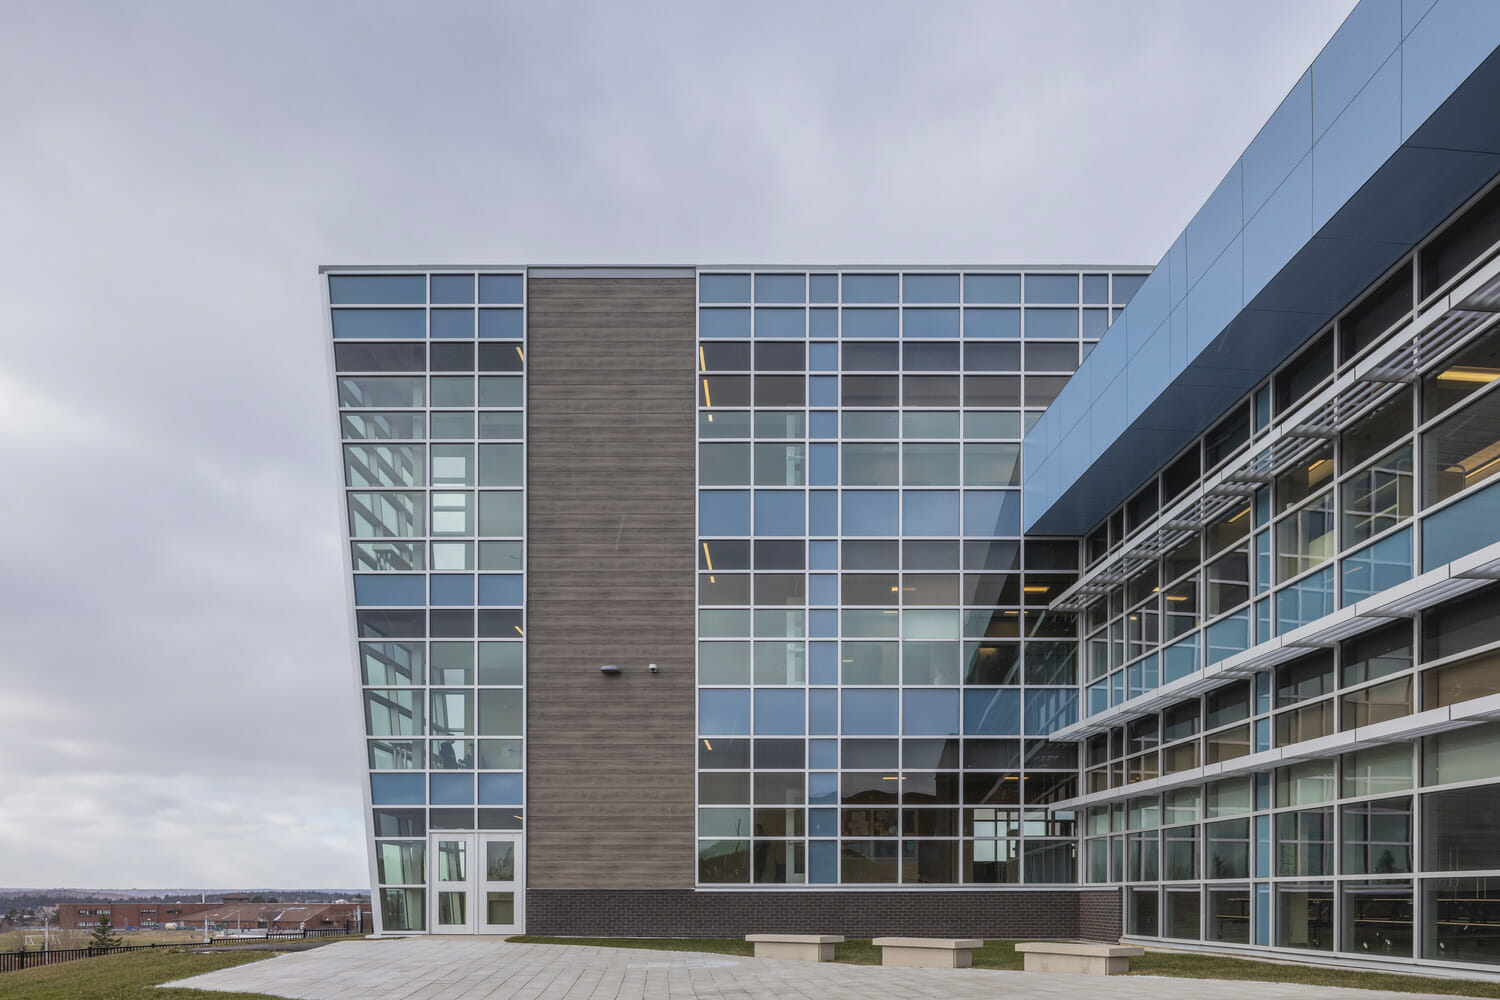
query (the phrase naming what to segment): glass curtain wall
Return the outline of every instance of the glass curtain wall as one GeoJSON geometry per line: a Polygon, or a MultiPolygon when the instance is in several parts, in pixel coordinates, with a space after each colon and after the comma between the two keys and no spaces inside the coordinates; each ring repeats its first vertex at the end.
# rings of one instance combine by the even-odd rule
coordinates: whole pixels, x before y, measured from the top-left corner
{"type": "Polygon", "coordinates": [[[705,885],[1069,883],[1076,878],[1075,816],[1047,805],[1076,794],[1077,748],[1045,738],[1077,718],[1077,616],[1046,609],[1078,576],[1077,540],[1020,539],[1019,441],[1140,283],[1143,274],[863,272],[699,273],[699,695],[698,882],[705,885]]]}
{"type": "Polygon", "coordinates": [[[426,930],[429,831],[520,830],[524,824],[525,362],[524,274],[445,273],[329,274],[328,284],[361,683],[380,913],[385,932],[426,930]]]}

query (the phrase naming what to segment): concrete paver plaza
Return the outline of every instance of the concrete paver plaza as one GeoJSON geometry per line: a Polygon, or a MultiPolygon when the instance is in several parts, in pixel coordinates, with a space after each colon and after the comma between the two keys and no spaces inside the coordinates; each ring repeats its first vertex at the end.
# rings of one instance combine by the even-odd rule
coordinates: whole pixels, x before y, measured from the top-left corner
{"type": "Polygon", "coordinates": [[[698,953],[510,943],[496,937],[442,938],[425,937],[339,943],[201,975],[164,985],[208,990],[256,992],[304,1000],[706,1000],[1032,1000],[1315,1000],[1417,1000],[1428,995],[1336,989],[1322,986],[1119,976],[1110,978],[970,969],[912,969],[770,960],[698,953]]]}

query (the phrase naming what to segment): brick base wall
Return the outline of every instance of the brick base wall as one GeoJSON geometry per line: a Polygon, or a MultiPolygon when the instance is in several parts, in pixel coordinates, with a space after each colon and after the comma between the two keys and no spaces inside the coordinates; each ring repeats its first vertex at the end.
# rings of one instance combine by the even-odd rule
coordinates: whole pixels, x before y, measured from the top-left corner
{"type": "Polygon", "coordinates": [[[1117,891],[1058,891],[876,892],[700,892],[672,889],[613,890],[529,889],[526,898],[526,927],[529,934],[569,936],[738,937],[755,932],[843,934],[848,937],[901,936],[976,936],[990,938],[1081,938],[1115,941],[1120,935],[1119,897],[1117,891]]]}
{"type": "Polygon", "coordinates": [[[1116,942],[1123,935],[1122,912],[1122,901],[1119,889],[1098,889],[1078,892],[1079,929],[1077,936],[1085,940],[1116,942]]]}

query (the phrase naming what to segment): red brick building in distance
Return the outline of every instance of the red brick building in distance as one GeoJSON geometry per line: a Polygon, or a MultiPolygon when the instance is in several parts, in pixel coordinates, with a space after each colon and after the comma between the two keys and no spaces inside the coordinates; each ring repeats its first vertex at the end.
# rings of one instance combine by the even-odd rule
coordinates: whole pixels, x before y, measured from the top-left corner
{"type": "Polygon", "coordinates": [[[282,931],[339,929],[357,932],[371,930],[370,904],[366,901],[348,902],[252,902],[243,894],[227,894],[221,902],[165,901],[58,904],[58,927],[65,929],[93,929],[102,915],[107,915],[115,929],[161,928],[171,924],[188,929],[202,929],[206,921],[212,929],[230,929],[282,931]]]}

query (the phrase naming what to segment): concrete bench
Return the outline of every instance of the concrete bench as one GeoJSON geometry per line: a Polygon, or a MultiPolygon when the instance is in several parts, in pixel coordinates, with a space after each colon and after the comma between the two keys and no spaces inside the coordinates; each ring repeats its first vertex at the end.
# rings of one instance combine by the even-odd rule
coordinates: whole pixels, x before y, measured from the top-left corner
{"type": "Polygon", "coordinates": [[[826,935],[749,934],[745,940],[754,944],[754,956],[760,958],[820,962],[832,962],[834,958],[834,946],[845,941],[844,936],[826,935]]]}
{"type": "Polygon", "coordinates": [[[873,939],[872,943],[882,949],[882,965],[889,966],[931,968],[967,968],[972,966],[972,950],[982,946],[982,939],[957,939],[884,937],[873,939]]]}
{"type": "Polygon", "coordinates": [[[1083,974],[1088,975],[1108,975],[1123,974],[1129,972],[1129,959],[1146,954],[1142,947],[1086,942],[1049,941],[1016,943],[1015,950],[1024,955],[1024,968],[1026,972],[1083,974]]]}

